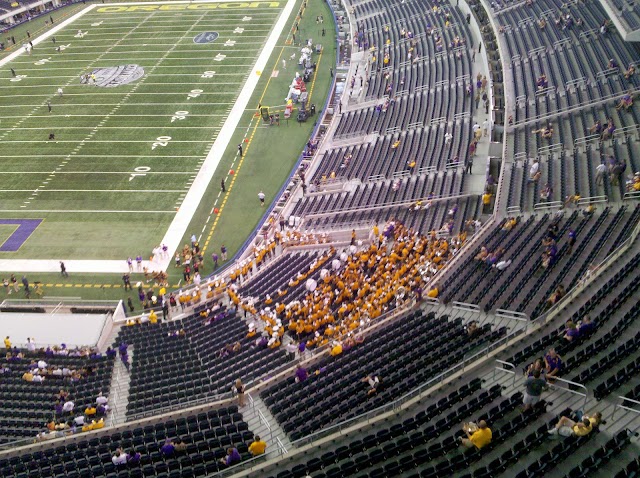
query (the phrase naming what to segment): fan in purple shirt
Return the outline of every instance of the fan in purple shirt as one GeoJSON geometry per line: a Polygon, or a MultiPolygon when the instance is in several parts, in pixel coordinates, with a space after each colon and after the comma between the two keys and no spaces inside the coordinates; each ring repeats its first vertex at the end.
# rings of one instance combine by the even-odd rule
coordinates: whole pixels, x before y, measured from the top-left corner
{"type": "Polygon", "coordinates": [[[300,365],[298,365],[296,369],[295,376],[295,378],[297,382],[301,382],[305,381],[308,377],[308,375],[307,370],[300,365]]]}

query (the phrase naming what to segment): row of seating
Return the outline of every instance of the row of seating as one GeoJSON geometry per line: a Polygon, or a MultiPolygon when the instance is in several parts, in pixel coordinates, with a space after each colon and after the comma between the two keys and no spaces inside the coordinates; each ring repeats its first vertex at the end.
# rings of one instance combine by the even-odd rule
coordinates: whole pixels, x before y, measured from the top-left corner
{"type": "Polygon", "coordinates": [[[284,351],[257,347],[253,339],[247,337],[247,325],[232,311],[222,308],[211,313],[209,318],[203,318],[198,314],[182,320],[156,324],[146,323],[121,329],[115,342],[116,346],[122,342],[133,345],[133,362],[131,368],[131,383],[127,414],[132,415],[170,405],[180,404],[228,392],[236,378],[247,380],[255,378],[288,361],[284,351]],[[240,350],[229,355],[221,354],[223,347],[240,342],[240,350]],[[184,336],[175,333],[184,328],[184,336]],[[157,356],[162,356],[165,360],[158,362],[157,356]],[[207,320],[216,318],[210,324],[207,320]]]}
{"type": "Polygon", "coordinates": [[[88,478],[92,477],[131,478],[153,477],[164,478],[175,478],[193,476],[204,476],[226,468],[218,461],[225,456],[227,447],[236,447],[244,460],[250,458],[247,447],[254,438],[235,405],[186,417],[105,435],[60,446],[0,460],[0,475],[7,478],[88,478]],[[115,466],[112,462],[112,457],[117,449],[141,454],[140,464],[126,466],[115,466]],[[179,437],[186,445],[186,452],[176,452],[173,456],[164,456],[159,450],[167,438],[175,441],[179,437]],[[233,422],[224,427],[218,426],[229,419],[233,422]]]}
{"type": "Polygon", "coordinates": [[[25,350],[20,351],[26,356],[20,361],[9,360],[4,356],[0,361],[0,368],[6,371],[0,375],[0,444],[26,438],[34,438],[55,415],[56,397],[61,389],[69,393],[69,400],[74,402],[76,412],[81,414],[89,404],[93,404],[100,391],[109,391],[113,365],[113,360],[105,357],[94,359],[60,355],[48,357],[32,354],[25,350]],[[74,380],[53,375],[46,377],[43,383],[27,382],[21,377],[30,367],[31,360],[45,360],[49,367],[65,368],[82,372],[82,377],[74,380]]]}
{"type": "Polygon", "coordinates": [[[262,392],[261,396],[285,431],[295,440],[343,419],[357,416],[368,410],[393,400],[455,364],[466,354],[483,343],[498,340],[505,332],[505,328],[491,332],[488,325],[470,338],[459,320],[449,322],[446,317],[436,318],[433,313],[424,316],[420,312],[411,314],[402,328],[395,324],[384,328],[367,338],[366,342],[335,357],[330,357],[313,366],[318,372],[311,371],[309,379],[302,383],[289,381],[285,384],[279,384],[262,392]],[[366,385],[361,380],[372,373],[379,376],[382,384],[374,394],[368,394],[366,385]],[[345,385],[338,390],[333,385],[338,379],[345,385]]]}

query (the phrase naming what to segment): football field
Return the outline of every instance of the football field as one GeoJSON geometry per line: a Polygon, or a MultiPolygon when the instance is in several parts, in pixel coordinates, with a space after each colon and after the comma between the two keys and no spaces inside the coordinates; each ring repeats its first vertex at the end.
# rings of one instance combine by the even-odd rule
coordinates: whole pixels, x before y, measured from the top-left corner
{"type": "Polygon", "coordinates": [[[82,259],[123,261],[126,257],[141,254],[147,259],[151,250],[163,242],[177,248],[224,152],[238,148],[231,140],[260,75],[289,16],[292,2],[201,2],[92,5],[38,39],[2,61],[0,95],[0,259],[82,259]]]}

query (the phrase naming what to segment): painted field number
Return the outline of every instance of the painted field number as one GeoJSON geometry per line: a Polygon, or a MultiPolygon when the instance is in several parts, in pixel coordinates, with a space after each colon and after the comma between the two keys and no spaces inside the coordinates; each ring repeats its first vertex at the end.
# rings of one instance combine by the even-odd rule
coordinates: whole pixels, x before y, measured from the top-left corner
{"type": "Polygon", "coordinates": [[[205,71],[201,77],[204,78],[213,78],[213,76],[217,73],[214,71],[205,71]]]}
{"type": "Polygon", "coordinates": [[[158,147],[165,147],[169,144],[168,143],[172,138],[169,136],[161,136],[155,139],[157,140],[152,144],[152,150],[156,149],[158,147]]]}
{"type": "Polygon", "coordinates": [[[146,166],[141,166],[134,168],[135,172],[130,175],[129,181],[132,181],[135,177],[146,176],[146,172],[149,172],[151,168],[146,166]]]}
{"type": "Polygon", "coordinates": [[[203,90],[199,89],[194,89],[188,94],[188,98],[186,99],[196,98],[200,96],[203,92],[203,90]]]}
{"type": "Polygon", "coordinates": [[[172,117],[171,122],[176,122],[174,121],[182,120],[186,119],[186,118],[189,113],[188,111],[176,111],[172,117]]]}

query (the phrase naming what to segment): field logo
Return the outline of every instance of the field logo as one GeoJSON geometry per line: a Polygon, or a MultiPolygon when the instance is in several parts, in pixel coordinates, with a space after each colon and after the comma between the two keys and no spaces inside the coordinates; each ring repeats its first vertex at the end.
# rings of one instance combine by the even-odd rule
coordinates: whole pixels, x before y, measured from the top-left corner
{"type": "Polygon", "coordinates": [[[95,69],[81,81],[88,84],[103,87],[115,87],[133,82],[141,78],[144,74],[144,70],[141,66],[134,64],[128,64],[119,66],[95,69]]]}
{"type": "Polygon", "coordinates": [[[193,38],[193,42],[197,44],[204,44],[212,42],[216,40],[219,36],[220,35],[216,32],[202,32],[197,35],[193,38]]]}

